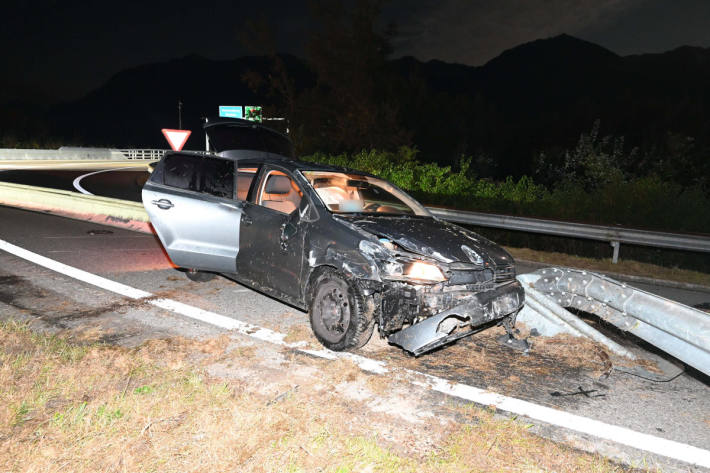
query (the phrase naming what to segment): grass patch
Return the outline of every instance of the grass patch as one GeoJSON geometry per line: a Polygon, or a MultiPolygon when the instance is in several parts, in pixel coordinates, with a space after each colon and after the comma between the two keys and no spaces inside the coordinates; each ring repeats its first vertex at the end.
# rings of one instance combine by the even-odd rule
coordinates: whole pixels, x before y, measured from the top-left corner
{"type": "MultiPolygon", "coordinates": [[[[226,356],[239,356],[238,351],[227,352],[223,337],[200,343],[181,339],[153,341],[133,350],[95,344],[77,345],[64,338],[37,334],[20,324],[2,323],[0,331],[0,471],[171,471],[410,472],[508,471],[548,471],[611,472],[624,470],[601,457],[583,453],[531,435],[524,424],[496,419],[490,412],[471,406],[462,409],[471,421],[451,427],[443,444],[424,454],[411,454],[383,439],[366,416],[353,416],[354,405],[339,401],[331,392],[294,391],[277,403],[240,382],[208,377],[205,364],[226,356]]],[[[333,370],[322,370],[323,381],[333,385],[357,376],[348,364],[333,364],[333,370]]],[[[250,359],[240,359],[246,367],[250,359]]]]}

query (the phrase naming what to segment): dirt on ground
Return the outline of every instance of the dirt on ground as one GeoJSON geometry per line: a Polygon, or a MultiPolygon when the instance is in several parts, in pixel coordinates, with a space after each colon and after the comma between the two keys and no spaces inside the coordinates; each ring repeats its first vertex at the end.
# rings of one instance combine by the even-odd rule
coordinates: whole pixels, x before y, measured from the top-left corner
{"type": "Polygon", "coordinates": [[[334,472],[399,471],[624,471],[618,464],[545,440],[528,432],[529,425],[496,416],[494,412],[465,404],[429,399],[433,394],[396,377],[368,375],[348,360],[329,361],[229,334],[201,340],[180,337],[150,340],[133,349],[99,343],[101,333],[92,341],[65,333],[61,336],[40,334],[27,325],[10,321],[0,326],[0,471],[330,471],[334,472]]]}

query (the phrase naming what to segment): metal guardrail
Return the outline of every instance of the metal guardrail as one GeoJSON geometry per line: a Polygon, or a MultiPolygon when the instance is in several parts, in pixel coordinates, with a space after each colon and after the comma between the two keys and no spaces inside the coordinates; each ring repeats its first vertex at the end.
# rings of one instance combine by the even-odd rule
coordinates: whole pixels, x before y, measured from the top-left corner
{"type": "Polygon", "coordinates": [[[124,149],[102,148],[62,147],[56,150],[34,149],[0,149],[0,160],[15,161],[43,161],[47,160],[60,161],[64,160],[71,161],[116,161],[131,160],[152,161],[159,160],[168,151],[161,149],[124,149]]]}
{"type": "Polygon", "coordinates": [[[158,149],[121,149],[117,151],[120,151],[127,159],[136,160],[148,160],[153,161],[160,160],[168,150],[158,149]]]}
{"type": "MultiPolygon", "coordinates": [[[[710,237],[706,236],[666,233],[605,226],[582,224],[550,220],[529,218],[429,207],[428,209],[436,216],[453,222],[528,232],[609,242],[613,249],[612,262],[617,263],[621,243],[689,251],[710,252],[710,237]]],[[[16,160],[21,161],[42,160],[131,161],[153,161],[161,159],[168,150],[160,149],[127,149],[62,147],[56,150],[20,149],[0,149],[0,160],[16,160]]]]}
{"type": "Polygon", "coordinates": [[[594,314],[625,332],[629,332],[704,373],[710,376],[710,316],[699,310],[629,286],[602,275],[568,268],[546,268],[525,276],[525,282],[533,283],[525,286],[526,294],[530,292],[532,297],[543,298],[550,295],[548,300],[559,307],[570,307],[594,314]]]}
{"type": "Polygon", "coordinates": [[[657,232],[625,228],[583,224],[550,220],[492,214],[428,207],[429,211],[436,216],[445,220],[479,226],[491,227],[550,235],[588,239],[609,242],[613,249],[612,262],[617,264],[621,243],[672,249],[702,252],[710,252],[710,236],[706,236],[657,232]]]}
{"type": "Polygon", "coordinates": [[[149,218],[142,203],[92,195],[87,195],[65,190],[47,188],[4,182],[0,182],[0,204],[30,210],[44,212],[67,217],[150,233],[149,218]]]}

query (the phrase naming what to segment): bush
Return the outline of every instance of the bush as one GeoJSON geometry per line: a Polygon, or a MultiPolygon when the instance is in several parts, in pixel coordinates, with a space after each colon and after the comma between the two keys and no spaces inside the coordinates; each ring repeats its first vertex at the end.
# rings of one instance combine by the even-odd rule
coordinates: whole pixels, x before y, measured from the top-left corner
{"type": "Polygon", "coordinates": [[[478,178],[471,166],[472,158],[462,158],[456,168],[418,161],[416,148],[403,147],[395,152],[364,150],[355,154],[329,155],[318,153],[300,158],[306,161],[315,162],[364,171],[388,180],[415,196],[424,203],[461,209],[600,224],[642,227],[671,231],[708,232],[710,228],[710,199],[700,186],[686,187],[672,183],[654,175],[625,180],[621,174],[607,175],[586,187],[576,180],[567,180],[552,190],[534,182],[531,177],[524,176],[517,180],[509,176],[501,182],[478,178]]]}

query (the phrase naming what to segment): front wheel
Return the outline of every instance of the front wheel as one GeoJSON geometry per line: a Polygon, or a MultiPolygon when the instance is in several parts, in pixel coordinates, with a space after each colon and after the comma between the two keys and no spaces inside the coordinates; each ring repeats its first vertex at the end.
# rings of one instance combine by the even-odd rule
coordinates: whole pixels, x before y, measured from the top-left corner
{"type": "Polygon", "coordinates": [[[311,326],[315,336],[326,348],[336,351],[350,350],[360,348],[368,342],[373,332],[374,326],[373,312],[366,303],[359,289],[355,284],[348,281],[333,269],[325,269],[314,281],[309,314],[311,326]]]}

